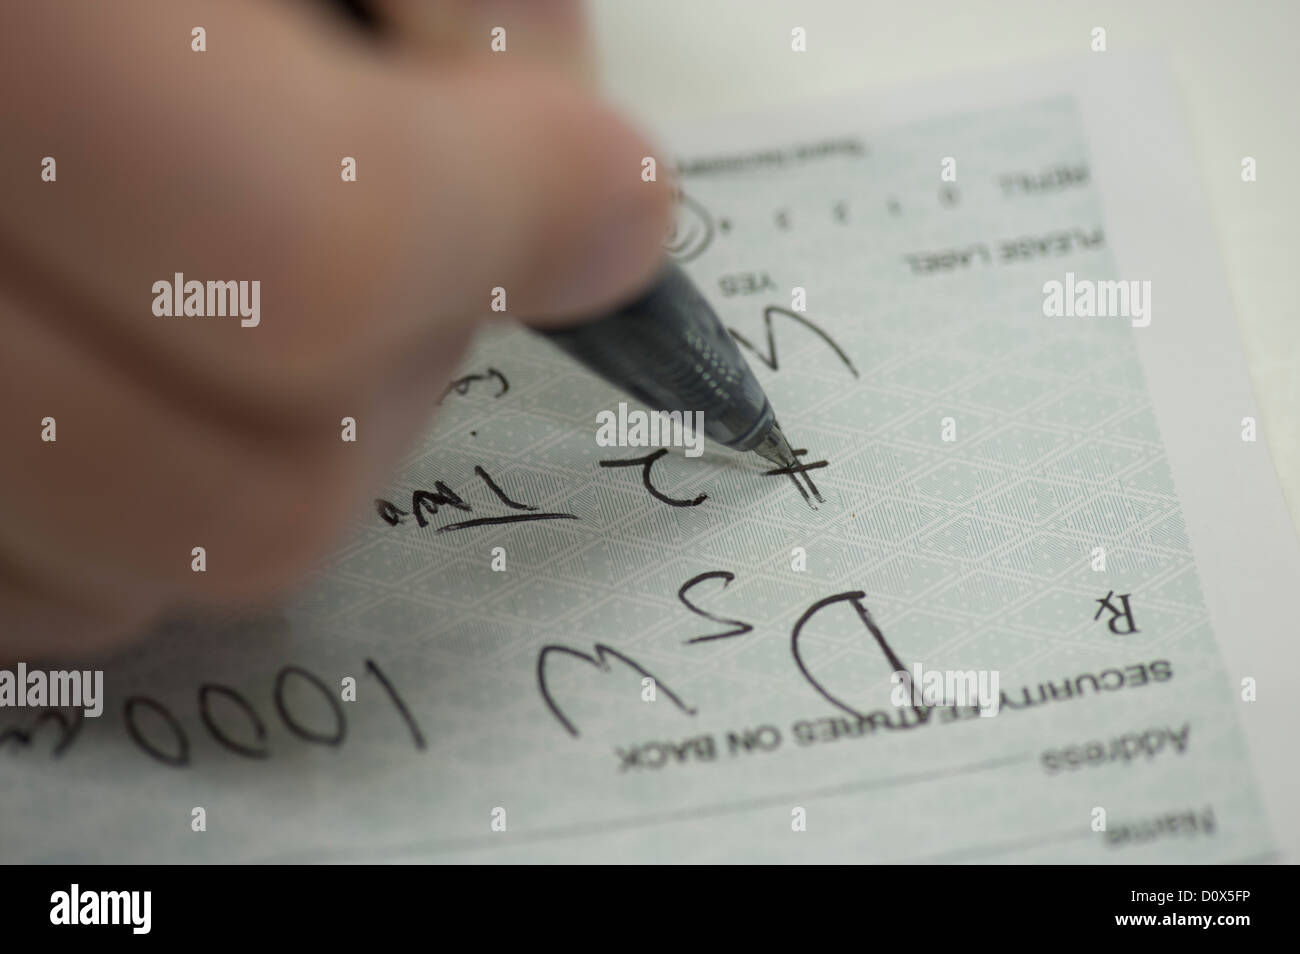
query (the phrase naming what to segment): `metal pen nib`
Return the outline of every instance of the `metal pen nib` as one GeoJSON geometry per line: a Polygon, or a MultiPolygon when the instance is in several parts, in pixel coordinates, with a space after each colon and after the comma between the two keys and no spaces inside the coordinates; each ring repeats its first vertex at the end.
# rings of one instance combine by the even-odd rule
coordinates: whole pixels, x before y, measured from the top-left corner
{"type": "Polygon", "coordinates": [[[797,462],[790,445],[778,423],[773,421],[772,427],[752,450],[760,456],[782,468],[792,466],[797,462]]]}
{"type": "Polygon", "coordinates": [[[703,435],[736,452],[754,451],[779,469],[798,467],[798,463],[778,424],[773,408],[733,336],[679,265],[667,264],[650,287],[637,298],[596,319],[545,331],[547,338],[586,367],[649,408],[674,413],[671,409],[692,409],[682,414],[701,414],[703,435]]]}

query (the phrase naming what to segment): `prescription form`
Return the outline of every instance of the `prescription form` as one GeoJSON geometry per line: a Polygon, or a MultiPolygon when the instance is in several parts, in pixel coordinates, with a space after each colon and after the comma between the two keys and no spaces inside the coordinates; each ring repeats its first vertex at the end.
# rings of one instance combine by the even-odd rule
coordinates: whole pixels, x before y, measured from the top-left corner
{"type": "Polygon", "coordinates": [[[1155,69],[1114,60],[936,85],[888,98],[854,97],[668,133],[680,204],[669,248],[743,346],[799,456],[788,472],[715,446],[692,458],[679,448],[597,443],[597,415],[627,400],[542,340],[516,328],[481,335],[444,397],[434,426],[372,500],[360,501],[346,542],[281,609],[173,621],[154,639],[105,664],[106,712],[99,720],[5,712],[0,762],[11,805],[0,818],[3,861],[514,861],[1233,862],[1283,859],[1295,847],[1284,691],[1295,657],[1284,632],[1300,561],[1262,433],[1249,440],[1257,413],[1174,102],[1155,69]],[[970,673],[984,698],[899,698],[897,673],[970,673]]]}

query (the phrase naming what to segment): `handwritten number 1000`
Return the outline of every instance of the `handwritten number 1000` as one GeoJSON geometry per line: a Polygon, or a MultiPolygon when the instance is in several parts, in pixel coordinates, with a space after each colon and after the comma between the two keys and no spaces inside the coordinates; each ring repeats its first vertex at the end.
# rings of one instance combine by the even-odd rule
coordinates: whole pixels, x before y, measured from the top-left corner
{"type": "MultiPolygon", "coordinates": [[[[287,665],[278,670],[272,695],[274,706],[285,727],[302,741],[334,747],[340,746],[346,738],[347,722],[343,707],[333,691],[318,677],[302,667],[287,665]],[[314,688],[330,707],[331,717],[327,726],[309,726],[292,710],[284,692],[291,676],[314,688]]],[[[225,749],[247,758],[264,759],[270,755],[266,725],[254,706],[235,688],[215,683],[205,683],[198,689],[197,698],[200,718],[214,740],[225,749]],[[219,696],[238,708],[251,732],[251,740],[246,732],[242,741],[220,724],[213,712],[212,702],[219,696]]],[[[182,725],[165,705],[148,696],[134,694],[125,701],[123,711],[127,732],[139,747],[158,762],[174,768],[190,765],[190,740],[182,725]],[[147,710],[164,723],[171,738],[170,744],[159,744],[141,732],[140,719],[147,710]]],[[[424,736],[391,682],[372,660],[366,660],[366,671],[377,678],[405,723],[417,750],[426,748],[424,736]]]]}

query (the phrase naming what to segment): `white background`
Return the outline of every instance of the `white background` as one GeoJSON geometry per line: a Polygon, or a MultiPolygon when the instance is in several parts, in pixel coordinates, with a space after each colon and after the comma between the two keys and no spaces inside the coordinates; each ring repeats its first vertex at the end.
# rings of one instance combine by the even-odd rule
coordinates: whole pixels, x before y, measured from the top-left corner
{"type": "Polygon", "coordinates": [[[1080,3],[1024,0],[875,3],[861,0],[594,0],[589,7],[605,91],[647,128],[664,128],[700,117],[818,99],[832,93],[884,89],[941,76],[1028,64],[1040,64],[1048,82],[1052,63],[1089,52],[1092,28],[1105,27],[1109,53],[1149,53],[1163,60],[1176,86],[1227,279],[1267,439],[1294,523],[1300,511],[1300,329],[1293,278],[1300,274],[1296,214],[1300,207],[1300,50],[1300,0],[1269,2],[1142,0],[1080,3]],[[1243,155],[1257,159],[1258,182],[1242,183],[1239,170],[1243,155]],[[808,52],[790,51],[791,28],[806,29],[808,52]]]}

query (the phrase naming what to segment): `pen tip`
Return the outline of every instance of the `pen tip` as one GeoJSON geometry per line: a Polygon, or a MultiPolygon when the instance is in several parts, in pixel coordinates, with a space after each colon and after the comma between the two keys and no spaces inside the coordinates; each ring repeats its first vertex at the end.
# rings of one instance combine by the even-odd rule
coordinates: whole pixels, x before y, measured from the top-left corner
{"type": "Polygon", "coordinates": [[[795,456],[786,437],[778,424],[774,422],[772,427],[764,437],[762,441],[753,448],[755,453],[780,467],[790,467],[796,462],[795,456]]]}

